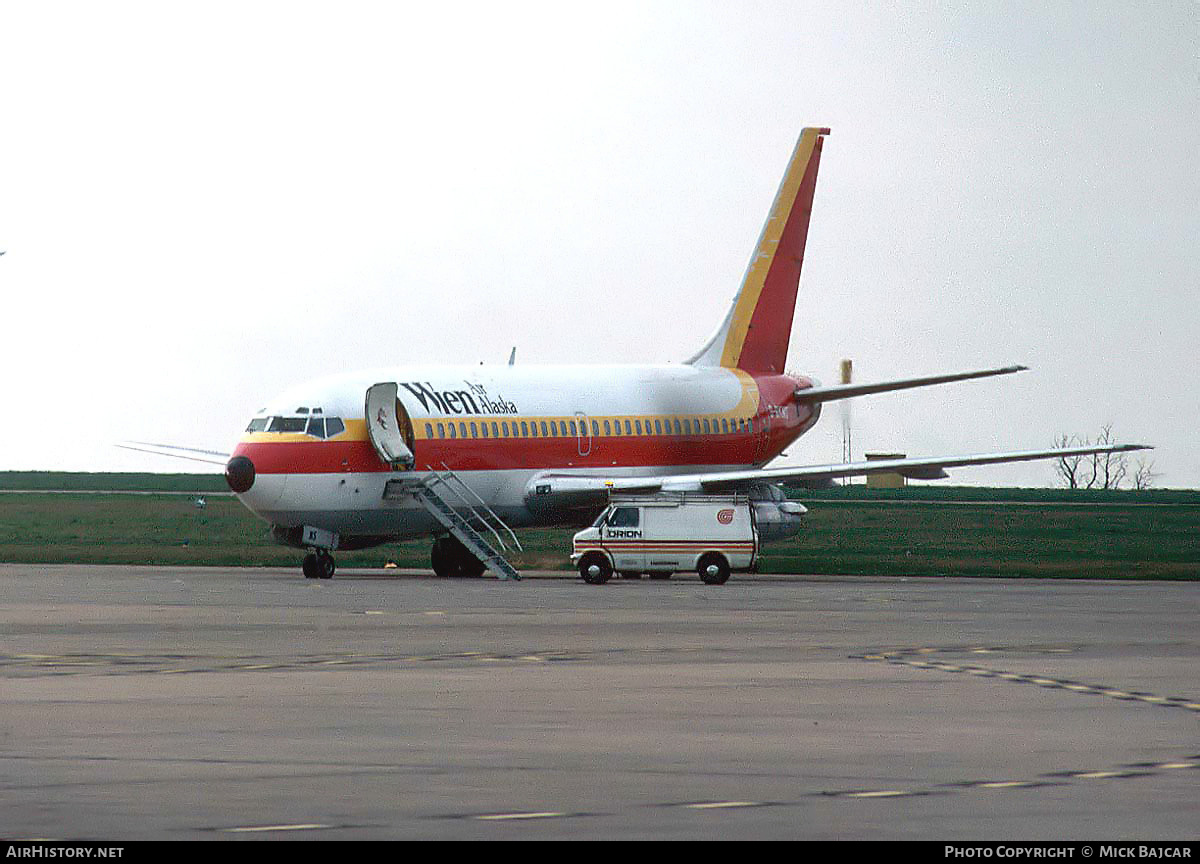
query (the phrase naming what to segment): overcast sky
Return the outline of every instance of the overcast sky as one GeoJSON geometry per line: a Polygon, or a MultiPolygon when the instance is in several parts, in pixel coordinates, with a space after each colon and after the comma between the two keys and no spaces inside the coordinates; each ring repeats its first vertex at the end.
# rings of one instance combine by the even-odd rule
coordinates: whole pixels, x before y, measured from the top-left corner
{"type": "MultiPolygon", "coordinates": [[[[326,373],[387,364],[504,362],[515,344],[519,363],[682,361],[702,344],[726,312],[801,126],[832,126],[824,149],[788,365],[832,383],[844,356],[864,381],[1023,363],[1032,369],[1017,376],[858,399],[851,410],[855,449],[934,455],[1045,447],[1061,434],[1093,436],[1109,423],[1120,440],[1153,443],[1158,486],[1200,487],[1200,157],[1200,4],[1195,2],[886,4],[773,2],[501,3],[38,3],[0,3],[0,285],[5,325],[0,349],[8,414],[0,432],[0,469],[188,470],[190,464],[114,449],[121,438],[229,449],[254,411],[285,386],[326,373]]],[[[841,460],[841,412],[830,406],[818,427],[789,450],[790,463],[841,460]]],[[[1053,485],[1046,463],[954,471],[954,483],[1053,485]]]]}

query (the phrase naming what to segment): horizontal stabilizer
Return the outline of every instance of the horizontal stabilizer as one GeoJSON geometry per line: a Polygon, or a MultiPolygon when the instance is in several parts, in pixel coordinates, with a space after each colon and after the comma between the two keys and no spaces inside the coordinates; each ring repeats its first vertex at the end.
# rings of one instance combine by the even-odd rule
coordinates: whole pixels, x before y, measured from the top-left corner
{"type": "Polygon", "coordinates": [[[962,373],[896,380],[871,384],[853,384],[813,387],[797,391],[793,396],[798,403],[809,404],[845,399],[863,395],[962,381],[1026,371],[1028,367],[1020,365],[1014,365],[1000,368],[962,373]]]}

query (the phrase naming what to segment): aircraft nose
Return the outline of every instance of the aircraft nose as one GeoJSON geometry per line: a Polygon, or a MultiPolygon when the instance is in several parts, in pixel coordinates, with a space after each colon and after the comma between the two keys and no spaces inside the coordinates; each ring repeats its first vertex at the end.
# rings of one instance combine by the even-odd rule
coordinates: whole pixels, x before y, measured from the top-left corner
{"type": "Polygon", "coordinates": [[[254,485],[255,475],[255,468],[253,463],[247,456],[235,456],[227,463],[224,474],[227,483],[232,491],[239,494],[247,492],[254,485]]]}

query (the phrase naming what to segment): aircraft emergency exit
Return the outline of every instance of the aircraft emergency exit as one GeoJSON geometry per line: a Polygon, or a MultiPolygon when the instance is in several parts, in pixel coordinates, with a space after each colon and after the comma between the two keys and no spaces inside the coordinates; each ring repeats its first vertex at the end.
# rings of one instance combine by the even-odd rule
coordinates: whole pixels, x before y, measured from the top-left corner
{"type": "Polygon", "coordinates": [[[516,539],[509,528],[540,525],[587,525],[615,492],[737,492],[750,496],[758,522],[774,537],[790,536],[800,529],[799,508],[785,505],[785,487],[825,485],[839,478],[886,472],[922,480],[946,477],[946,468],[1144,449],[1138,444],[769,468],[765,466],[818,422],[824,402],[896,390],[1017,373],[1026,367],[1012,366],[867,384],[822,386],[810,376],[786,373],[785,368],[825,128],[805,128],[796,144],[737,295],[720,326],[704,346],[681,365],[403,366],[332,375],[302,384],[273,399],[252,418],[232,455],[136,443],[133,447],[223,464],[228,484],[246,507],[270,524],[277,540],[308,551],[303,568],[306,577],[330,577],[335,570],[331,552],[433,535],[432,567],[439,575],[479,575],[488,567],[502,576],[517,576],[500,552],[516,539]]]}

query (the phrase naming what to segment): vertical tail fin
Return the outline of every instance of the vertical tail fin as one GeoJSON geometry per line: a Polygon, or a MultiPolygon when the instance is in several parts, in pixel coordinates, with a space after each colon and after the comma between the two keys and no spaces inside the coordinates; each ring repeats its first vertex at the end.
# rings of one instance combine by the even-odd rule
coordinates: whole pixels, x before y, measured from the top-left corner
{"type": "Polygon", "coordinates": [[[809,127],[802,130],[750,262],[740,289],[722,325],[701,351],[687,361],[691,364],[737,368],[754,373],[780,374],[784,371],[797,294],[798,284],[810,219],[823,138],[831,132],[828,128],[809,127]]]}

